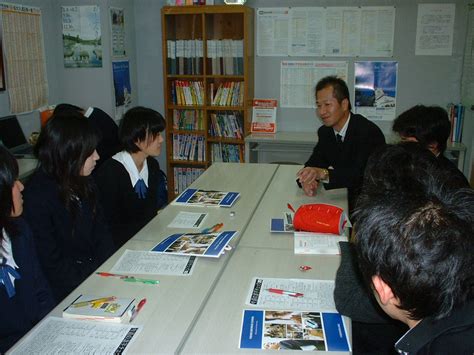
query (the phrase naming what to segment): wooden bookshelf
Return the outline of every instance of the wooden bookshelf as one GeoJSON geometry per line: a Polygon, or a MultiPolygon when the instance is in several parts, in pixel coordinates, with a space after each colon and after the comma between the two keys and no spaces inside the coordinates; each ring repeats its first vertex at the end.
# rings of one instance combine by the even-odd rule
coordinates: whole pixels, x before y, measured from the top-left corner
{"type": "Polygon", "coordinates": [[[250,133],[251,111],[251,101],[254,95],[254,38],[254,16],[253,9],[245,6],[220,5],[210,6],[166,6],[162,8],[162,26],[163,68],[165,103],[168,186],[170,200],[195,178],[197,174],[183,182],[178,173],[184,174],[191,169],[199,169],[201,173],[214,162],[211,151],[219,151],[220,146],[230,145],[224,149],[227,155],[233,153],[232,158],[243,162],[245,144],[244,137],[250,133]],[[204,148],[205,154],[198,153],[198,139],[188,136],[199,136],[202,141],[200,149],[204,148]],[[185,144],[191,145],[186,149],[185,144]]]}

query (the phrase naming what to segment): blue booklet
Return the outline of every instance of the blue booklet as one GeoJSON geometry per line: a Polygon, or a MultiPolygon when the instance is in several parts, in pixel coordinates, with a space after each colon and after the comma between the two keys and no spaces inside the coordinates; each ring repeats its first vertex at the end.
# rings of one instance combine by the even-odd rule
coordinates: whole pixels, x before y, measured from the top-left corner
{"type": "Polygon", "coordinates": [[[223,231],[225,232],[203,233],[197,233],[175,234],[168,237],[161,242],[152,249],[153,252],[167,253],[171,254],[178,255],[213,257],[217,258],[222,254],[230,241],[237,233],[236,231],[223,231]]]}
{"type": "Polygon", "coordinates": [[[207,190],[196,189],[188,188],[174,201],[171,203],[174,204],[194,206],[210,206],[227,207],[231,207],[240,196],[239,192],[227,192],[207,190]]]}
{"type": "Polygon", "coordinates": [[[293,224],[294,214],[295,213],[288,212],[284,212],[283,214],[283,218],[272,218],[271,221],[271,232],[274,233],[294,233],[295,231],[293,224]]]}
{"type": "Polygon", "coordinates": [[[351,347],[348,339],[346,328],[341,315],[337,313],[270,310],[244,310],[241,332],[239,348],[255,349],[294,350],[319,351],[351,351],[351,347]]]}

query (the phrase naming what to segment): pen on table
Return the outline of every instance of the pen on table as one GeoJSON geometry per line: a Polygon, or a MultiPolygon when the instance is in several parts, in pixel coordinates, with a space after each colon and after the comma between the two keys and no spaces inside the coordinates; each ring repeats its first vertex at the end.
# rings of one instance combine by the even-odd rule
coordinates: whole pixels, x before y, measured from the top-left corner
{"type": "Polygon", "coordinates": [[[302,297],[305,295],[302,293],[290,291],[286,291],[281,289],[272,288],[268,288],[267,291],[272,293],[284,295],[287,295],[291,297],[302,297]]]}
{"type": "Polygon", "coordinates": [[[71,306],[75,308],[83,307],[89,305],[89,304],[102,303],[115,300],[117,298],[114,296],[110,296],[112,297],[106,297],[84,301],[72,304],[71,306]]]}
{"type": "Polygon", "coordinates": [[[223,226],[225,224],[221,223],[217,223],[211,227],[206,228],[201,231],[201,233],[211,233],[219,231],[223,226]]]}
{"type": "Polygon", "coordinates": [[[296,213],[296,212],[293,207],[290,203],[287,203],[287,207],[294,213],[296,213]]]}
{"type": "Polygon", "coordinates": [[[145,304],[146,302],[146,297],[139,302],[137,306],[134,310],[130,319],[130,322],[132,322],[136,317],[145,304]]]}
{"type": "Polygon", "coordinates": [[[150,279],[136,278],[133,276],[126,275],[116,274],[105,272],[96,272],[97,275],[105,277],[115,277],[120,279],[126,282],[134,282],[148,284],[159,284],[159,281],[157,280],[150,279]]]}

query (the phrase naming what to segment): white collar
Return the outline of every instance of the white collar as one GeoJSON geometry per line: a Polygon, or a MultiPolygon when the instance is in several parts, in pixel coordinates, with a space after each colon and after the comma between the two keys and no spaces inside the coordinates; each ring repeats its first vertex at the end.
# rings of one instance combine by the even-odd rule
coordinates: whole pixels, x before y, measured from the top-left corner
{"type": "Polygon", "coordinates": [[[346,122],[342,128],[339,132],[334,129],[333,128],[335,136],[336,135],[338,134],[342,136],[342,141],[344,141],[345,137],[345,136],[347,132],[348,127],[351,116],[350,112],[348,118],[346,122]]]}
{"type": "Polygon", "coordinates": [[[148,171],[147,160],[145,159],[143,167],[141,171],[139,172],[137,167],[134,162],[131,154],[125,151],[122,151],[115,154],[112,158],[119,162],[124,166],[128,173],[133,187],[134,187],[138,180],[143,179],[144,183],[148,188],[148,171]]]}
{"type": "MultiPolygon", "coordinates": [[[[6,264],[16,269],[18,269],[19,268],[15,262],[13,255],[11,241],[8,235],[5,230],[5,229],[2,230],[3,238],[2,243],[3,251],[1,255],[3,257],[6,259],[6,264]]],[[[9,276],[12,282],[13,283],[15,279],[10,273],[9,276]]],[[[1,262],[1,257],[0,260],[1,262]]]]}

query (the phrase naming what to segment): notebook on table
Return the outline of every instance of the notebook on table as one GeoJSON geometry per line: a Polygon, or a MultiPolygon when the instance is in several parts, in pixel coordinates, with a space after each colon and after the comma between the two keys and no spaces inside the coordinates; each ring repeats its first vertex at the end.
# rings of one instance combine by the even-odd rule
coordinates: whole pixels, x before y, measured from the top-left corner
{"type": "Polygon", "coordinates": [[[17,155],[26,155],[33,156],[33,147],[28,143],[26,138],[15,114],[10,116],[0,117],[0,144],[6,147],[12,154],[17,155]]]}

